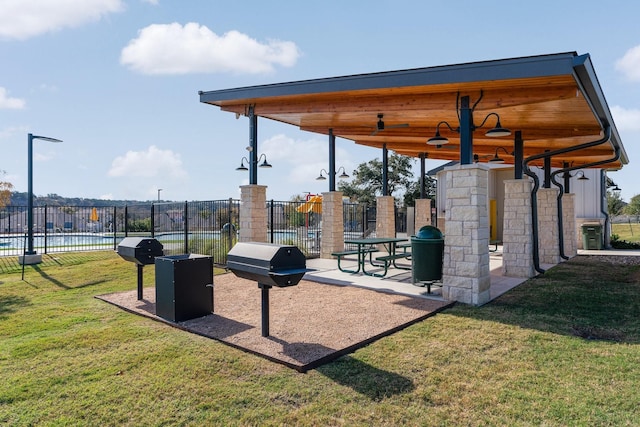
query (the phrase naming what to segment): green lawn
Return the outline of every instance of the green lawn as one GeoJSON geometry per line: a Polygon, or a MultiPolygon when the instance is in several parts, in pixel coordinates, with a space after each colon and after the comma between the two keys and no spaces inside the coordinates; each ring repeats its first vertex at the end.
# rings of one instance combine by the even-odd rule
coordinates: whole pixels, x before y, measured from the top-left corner
{"type": "Polygon", "coordinates": [[[640,243],[640,223],[628,223],[624,224],[612,224],[612,234],[615,234],[619,236],[619,240],[623,240],[629,242],[640,243]]]}
{"type": "MultiPolygon", "coordinates": [[[[319,426],[324,425],[413,425],[542,425],[553,426],[638,425],[640,406],[640,265],[620,264],[582,256],[558,266],[480,308],[459,305],[304,375],[224,345],[126,312],[93,297],[100,294],[136,288],[136,268],[110,251],[81,254],[58,254],[37,267],[27,267],[24,282],[18,270],[0,276],[0,424],[21,426],[42,425],[66,426],[283,425],[319,426]]],[[[145,268],[145,284],[154,283],[153,268],[145,268]]]]}

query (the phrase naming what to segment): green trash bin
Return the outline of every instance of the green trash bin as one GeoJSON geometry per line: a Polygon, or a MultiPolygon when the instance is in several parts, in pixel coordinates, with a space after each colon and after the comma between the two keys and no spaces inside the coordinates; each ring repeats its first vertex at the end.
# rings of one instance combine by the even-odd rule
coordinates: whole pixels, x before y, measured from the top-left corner
{"type": "Polygon", "coordinates": [[[602,225],[598,223],[586,223],[582,225],[583,249],[588,250],[598,250],[603,249],[602,229],[602,225]]]}
{"type": "Polygon", "coordinates": [[[421,228],[415,236],[412,236],[411,243],[412,253],[411,257],[412,261],[412,283],[425,282],[429,285],[429,293],[431,283],[442,280],[443,257],[444,251],[444,239],[440,230],[435,227],[427,225],[421,228]]]}

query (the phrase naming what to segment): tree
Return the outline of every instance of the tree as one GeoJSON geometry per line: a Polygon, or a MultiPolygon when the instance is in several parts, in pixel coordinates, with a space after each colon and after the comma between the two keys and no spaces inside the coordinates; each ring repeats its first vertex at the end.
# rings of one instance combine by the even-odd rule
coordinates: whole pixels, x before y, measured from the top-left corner
{"type": "MultiPolygon", "coordinates": [[[[377,196],[382,195],[382,189],[383,185],[382,176],[382,162],[376,158],[366,163],[361,163],[353,173],[354,179],[350,182],[338,182],[338,190],[342,192],[353,201],[370,204],[375,204],[377,196]]],[[[411,185],[413,176],[411,169],[411,158],[393,153],[388,156],[388,194],[398,198],[395,194],[402,191],[406,192],[411,185]]]]}
{"type": "MultiPolygon", "coordinates": [[[[0,181],[0,209],[6,206],[10,203],[11,199],[11,191],[13,186],[10,182],[0,181]]],[[[0,169],[0,177],[5,176],[6,172],[0,169]]]]}
{"type": "Polygon", "coordinates": [[[614,191],[607,190],[607,197],[608,213],[611,215],[620,215],[622,212],[626,204],[625,203],[620,196],[620,194],[618,191],[614,192],[614,191]]]}
{"type": "MultiPolygon", "coordinates": [[[[404,204],[407,206],[415,206],[415,200],[420,198],[420,180],[411,183],[404,195],[404,204]]],[[[431,176],[425,175],[425,197],[431,199],[436,200],[437,180],[431,176]]]]}
{"type": "Polygon", "coordinates": [[[624,207],[623,212],[624,214],[631,215],[640,215],[640,194],[636,195],[631,198],[629,203],[624,207]]]}

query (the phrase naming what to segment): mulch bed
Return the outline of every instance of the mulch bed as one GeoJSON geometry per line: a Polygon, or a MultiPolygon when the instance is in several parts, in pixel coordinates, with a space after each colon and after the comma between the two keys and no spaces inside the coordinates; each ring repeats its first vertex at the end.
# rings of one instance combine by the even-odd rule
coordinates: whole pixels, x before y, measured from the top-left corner
{"type": "Polygon", "coordinates": [[[123,309],[220,342],[303,372],[317,367],[442,311],[454,303],[369,290],[357,287],[323,284],[303,280],[296,286],[281,288],[274,287],[270,291],[269,337],[262,337],[261,314],[261,292],[256,283],[228,273],[216,276],[214,280],[214,314],[181,322],[172,322],[155,315],[155,287],[145,287],[142,301],[137,299],[137,290],[103,295],[96,297],[123,309]]]}

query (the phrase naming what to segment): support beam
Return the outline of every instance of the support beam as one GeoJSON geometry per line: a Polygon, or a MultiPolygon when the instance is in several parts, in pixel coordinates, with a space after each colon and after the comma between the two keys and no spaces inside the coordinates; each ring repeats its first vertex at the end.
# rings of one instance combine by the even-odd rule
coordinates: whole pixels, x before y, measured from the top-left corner
{"type": "Polygon", "coordinates": [[[383,144],[382,175],[382,196],[388,196],[388,151],[386,143],[383,144]]]}
{"type": "Polygon", "coordinates": [[[470,100],[469,96],[462,96],[460,99],[460,164],[465,165],[473,164],[473,143],[472,139],[473,129],[473,120],[472,111],[470,107],[470,100]]]}
{"type": "Polygon", "coordinates": [[[257,139],[257,116],[254,111],[254,106],[250,105],[248,109],[249,125],[249,144],[250,148],[249,157],[249,185],[256,185],[257,183],[258,154],[257,139]]]}
{"type": "MultiPolygon", "coordinates": [[[[551,188],[551,156],[547,156],[543,158],[544,162],[544,177],[543,188],[547,188],[547,189],[551,188]]],[[[550,150],[545,150],[546,153],[550,150]]]]}
{"type": "Polygon", "coordinates": [[[524,144],[522,136],[522,130],[517,130],[519,131],[515,131],[514,144],[514,179],[523,179],[523,171],[524,149],[524,144]]]}
{"type": "MultiPolygon", "coordinates": [[[[564,184],[564,193],[566,194],[570,193],[570,180],[571,176],[569,172],[566,170],[563,174],[564,184]]],[[[570,164],[568,162],[564,162],[563,164],[563,168],[569,168],[570,164]]]]}
{"type": "Polygon", "coordinates": [[[329,129],[329,169],[328,173],[329,177],[329,191],[331,192],[335,191],[336,183],[336,173],[335,150],[335,137],[333,133],[333,129],[329,129]]]}
{"type": "Polygon", "coordinates": [[[420,172],[421,170],[420,179],[420,199],[422,199],[426,198],[426,190],[425,173],[426,175],[425,166],[425,161],[426,155],[423,151],[423,153],[420,153],[420,172]]]}

